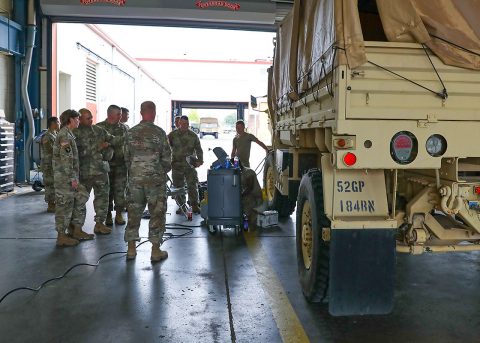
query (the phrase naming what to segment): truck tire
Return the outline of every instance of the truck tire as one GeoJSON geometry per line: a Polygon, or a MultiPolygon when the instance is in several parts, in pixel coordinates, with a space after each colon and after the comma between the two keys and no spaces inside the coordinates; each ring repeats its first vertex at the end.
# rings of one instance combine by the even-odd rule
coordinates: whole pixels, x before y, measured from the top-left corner
{"type": "Polygon", "coordinates": [[[273,154],[269,154],[266,159],[264,169],[264,175],[263,182],[267,197],[267,207],[272,210],[277,210],[280,217],[288,217],[293,213],[296,204],[295,201],[291,201],[288,197],[283,195],[276,189],[274,179],[274,171],[275,165],[274,158],[273,154]]]}
{"type": "Polygon", "coordinates": [[[41,181],[35,180],[37,181],[34,181],[32,185],[32,189],[37,192],[41,192],[39,191],[43,190],[44,186],[41,181]]]}
{"type": "Polygon", "coordinates": [[[330,228],[330,221],[326,216],[324,210],[322,176],[320,171],[316,169],[311,169],[303,177],[300,184],[297,201],[296,228],[296,241],[298,272],[302,291],[307,301],[312,302],[328,301],[328,292],[330,261],[329,242],[325,242],[322,238],[322,228],[330,228]]]}

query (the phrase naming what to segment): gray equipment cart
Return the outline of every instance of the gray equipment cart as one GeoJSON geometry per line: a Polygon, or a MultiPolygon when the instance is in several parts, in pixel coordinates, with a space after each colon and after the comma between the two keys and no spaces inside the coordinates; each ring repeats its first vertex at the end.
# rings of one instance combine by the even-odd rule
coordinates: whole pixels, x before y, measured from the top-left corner
{"type": "Polygon", "coordinates": [[[208,198],[208,223],[215,233],[216,226],[235,227],[236,233],[241,230],[243,223],[243,214],[241,200],[241,173],[239,169],[210,169],[207,176],[208,198]]]}

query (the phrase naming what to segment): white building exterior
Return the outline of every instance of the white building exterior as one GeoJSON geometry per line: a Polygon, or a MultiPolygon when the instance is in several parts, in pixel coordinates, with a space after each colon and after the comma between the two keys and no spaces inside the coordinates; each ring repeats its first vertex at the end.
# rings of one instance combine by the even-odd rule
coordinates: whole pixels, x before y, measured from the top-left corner
{"type": "Polygon", "coordinates": [[[95,25],[58,23],[56,27],[56,48],[53,52],[53,61],[57,60],[53,78],[57,77],[56,97],[54,94],[54,102],[57,106],[57,111],[52,111],[54,115],[59,115],[65,110],[71,108],[78,110],[84,107],[88,108],[93,112],[95,122],[99,122],[105,119],[108,106],[112,104],[128,108],[130,112],[130,118],[127,124],[131,127],[141,121],[140,110],[140,105],[143,101],[150,100],[157,104],[157,113],[156,124],[165,129],[170,128],[171,94],[159,81],[154,78],[108,36],[95,25]]]}

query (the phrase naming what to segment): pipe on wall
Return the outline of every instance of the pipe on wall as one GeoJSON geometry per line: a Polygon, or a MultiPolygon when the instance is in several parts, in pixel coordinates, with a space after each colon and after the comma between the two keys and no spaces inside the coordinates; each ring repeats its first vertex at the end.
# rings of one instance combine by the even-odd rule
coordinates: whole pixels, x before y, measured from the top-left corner
{"type": "Polygon", "coordinates": [[[28,93],[28,83],[33,53],[36,31],[36,24],[34,0],[28,0],[27,19],[28,17],[27,26],[27,32],[25,48],[25,56],[22,79],[21,85],[21,89],[23,104],[25,108],[25,112],[28,125],[28,134],[25,147],[25,177],[27,181],[30,181],[31,157],[31,150],[35,132],[34,121],[33,114],[28,93]]]}

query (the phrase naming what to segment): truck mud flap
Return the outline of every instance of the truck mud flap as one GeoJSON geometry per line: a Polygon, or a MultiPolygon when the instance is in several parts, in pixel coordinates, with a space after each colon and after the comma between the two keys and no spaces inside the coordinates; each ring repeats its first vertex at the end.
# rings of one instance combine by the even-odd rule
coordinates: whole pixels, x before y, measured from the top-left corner
{"type": "Polygon", "coordinates": [[[387,314],[392,311],[394,302],[395,264],[395,230],[387,229],[332,229],[330,245],[329,298],[329,311],[331,315],[336,316],[387,314]]]}

